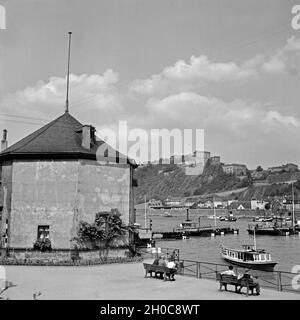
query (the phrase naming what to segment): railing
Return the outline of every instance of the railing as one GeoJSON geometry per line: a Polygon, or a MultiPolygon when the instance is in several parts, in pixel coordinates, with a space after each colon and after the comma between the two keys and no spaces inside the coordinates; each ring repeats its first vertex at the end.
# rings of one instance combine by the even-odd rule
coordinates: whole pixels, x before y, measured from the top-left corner
{"type": "MultiPolygon", "coordinates": [[[[198,279],[202,278],[216,280],[216,274],[228,270],[228,264],[221,264],[208,262],[188,260],[180,260],[179,249],[175,248],[140,248],[139,251],[143,258],[154,259],[160,255],[164,255],[168,258],[174,257],[179,264],[178,274],[198,278],[198,279]]],[[[236,274],[244,274],[247,270],[247,273],[252,275],[259,283],[262,287],[279,291],[285,291],[289,292],[300,293],[300,289],[293,285],[292,283],[296,276],[299,277],[299,273],[295,273],[284,271],[263,271],[234,266],[234,270],[236,274]]]]}
{"type": "MultiPolygon", "coordinates": [[[[235,274],[244,274],[247,269],[247,274],[251,274],[254,278],[255,277],[261,286],[266,288],[273,289],[280,291],[286,291],[291,292],[300,293],[300,289],[298,289],[292,285],[293,278],[294,280],[297,275],[299,278],[299,274],[290,272],[282,271],[269,271],[251,270],[240,267],[234,267],[235,274]]],[[[178,273],[185,276],[189,276],[199,278],[216,279],[216,274],[224,271],[228,269],[228,265],[222,264],[213,263],[197,261],[187,260],[181,260],[181,268],[178,273]]]]}

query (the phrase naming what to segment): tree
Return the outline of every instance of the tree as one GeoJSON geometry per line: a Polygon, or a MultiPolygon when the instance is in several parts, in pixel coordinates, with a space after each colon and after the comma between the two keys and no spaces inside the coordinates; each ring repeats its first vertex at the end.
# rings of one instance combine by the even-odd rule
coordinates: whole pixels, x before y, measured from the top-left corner
{"type": "Polygon", "coordinates": [[[263,171],[263,169],[259,164],[256,169],[257,172],[259,172],[263,171]]]}
{"type": "Polygon", "coordinates": [[[96,213],[95,217],[95,221],[91,224],[84,221],[79,221],[79,227],[77,233],[77,237],[73,239],[82,246],[89,246],[94,249],[99,249],[100,256],[103,251],[106,257],[108,255],[108,251],[113,241],[119,238],[120,239],[129,232],[135,232],[135,227],[125,225],[122,221],[120,212],[116,209],[111,209],[111,211],[104,211],[96,213]]]}

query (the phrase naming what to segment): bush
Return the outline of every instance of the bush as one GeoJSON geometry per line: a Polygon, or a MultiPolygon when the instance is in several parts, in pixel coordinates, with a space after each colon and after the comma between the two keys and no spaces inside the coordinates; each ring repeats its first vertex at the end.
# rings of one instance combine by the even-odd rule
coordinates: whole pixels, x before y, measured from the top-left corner
{"type": "Polygon", "coordinates": [[[40,251],[43,252],[50,251],[52,250],[51,243],[50,239],[46,238],[44,239],[37,239],[34,244],[33,246],[34,250],[40,251]]]}

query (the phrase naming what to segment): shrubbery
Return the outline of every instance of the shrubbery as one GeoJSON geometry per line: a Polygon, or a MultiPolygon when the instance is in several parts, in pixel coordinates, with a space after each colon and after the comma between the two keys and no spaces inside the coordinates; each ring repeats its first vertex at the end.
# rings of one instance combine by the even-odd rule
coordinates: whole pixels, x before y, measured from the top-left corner
{"type": "Polygon", "coordinates": [[[33,246],[34,250],[40,251],[43,252],[50,251],[52,250],[51,243],[50,239],[46,238],[42,239],[37,239],[34,244],[33,246]]]}

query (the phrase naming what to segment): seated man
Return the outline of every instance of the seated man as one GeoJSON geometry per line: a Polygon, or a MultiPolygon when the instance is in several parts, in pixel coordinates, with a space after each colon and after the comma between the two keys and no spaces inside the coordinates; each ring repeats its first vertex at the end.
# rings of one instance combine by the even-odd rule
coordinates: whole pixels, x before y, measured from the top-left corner
{"type": "MultiPolygon", "coordinates": [[[[155,258],[155,259],[152,264],[153,265],[159,265],[159,261],[160,257],[159,257],[155,258]]],[[[155,271],[151,271],[149,272],[152,278],[153,275],[151,274],[155,271]]],[[[156,271],[155,274],[154,276],[156,276],[156,271]]]]}
{"type": "MultiPolygon", "coordinates": [[[[159,267],[160,266],[167,267],[166,257],[165,259],[165,257],[161,257],[158,262],[159,267]]],[[[167,272],[162,273],[160,271],[160,278],[163,278],[165,282],[166,278],[167,280],[166,273],[167,272]]]]}
{"type": "MultiPolygon", "coordinates": [[[[236,276],[235,272],[233,270],[233,266],[230,265],[228,269],[228,270],[225,271],[220,274],[222,275],[227,275],[236,276]]],[[[225,288],[225,291],[227,291],[227,284],[223,284],[225,288]]],[[[237,291],[237,288],[236,289],[237,291]]]]}
{"type": "MultiPolygon", "coordinates": [[[[251,279],[252,281],[253,279],[253,284],[251,286],[251,291],[253,295],[253,291],[255,288],[256,294],[256,295],[260,295],[260,284],[258,282],[254,281],[254,277],[251,275],[247,273],[245,273],[240,280],[246,279],[247,280],[251,279]]],[[[241,285],[238,291],[239,293],[241,290],[241,285]]]]}
{"type": "MultiPolygon", "coordinates": [[[[174,260],[170,260],[167,264],[167,267],[171,269],[177,269],[177,268],[176,264],[174,260]]],[[[171,281],[175,281],[174,274],[175,276],[175,272],[171,273],[170,274],[170,279],[171,281]]]]}
{"type": "Polygon", "coordinates": [[[225,271],[220,274],[225,275],[229,275],[236,276],[235,272],[233,270],[233,266],[230,265],[228,270],[225,271]]]}

